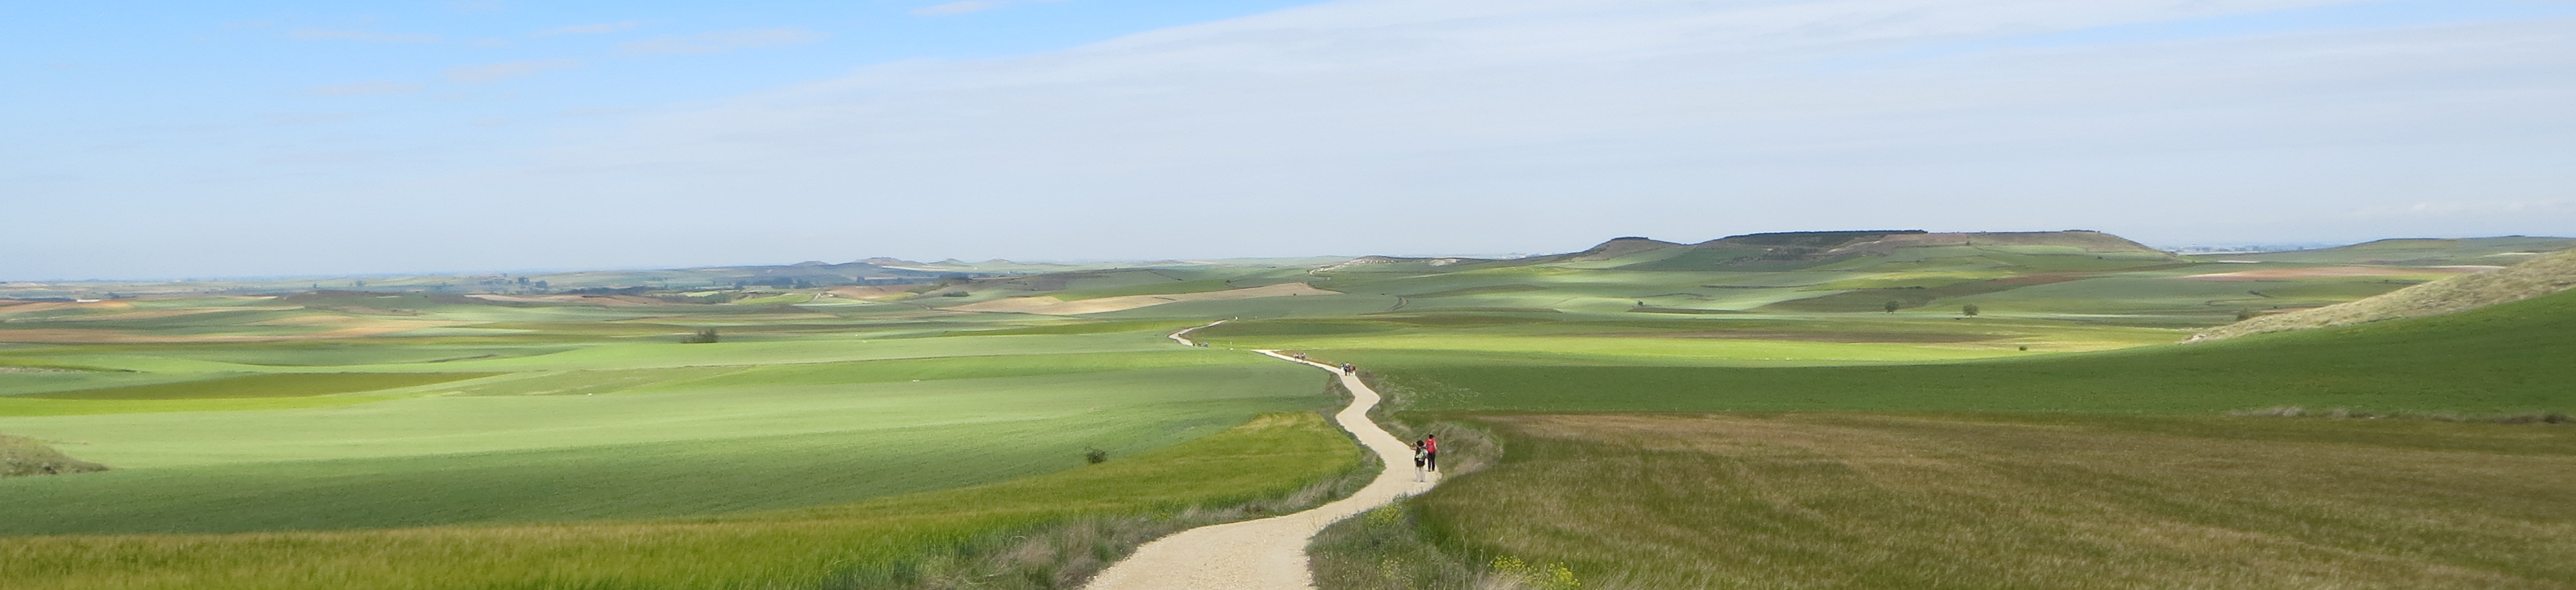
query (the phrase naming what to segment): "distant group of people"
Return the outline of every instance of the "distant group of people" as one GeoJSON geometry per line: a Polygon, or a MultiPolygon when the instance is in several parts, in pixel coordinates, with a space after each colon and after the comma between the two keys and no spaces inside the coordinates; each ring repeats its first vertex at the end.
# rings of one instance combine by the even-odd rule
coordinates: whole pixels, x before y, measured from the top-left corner
{"type": "Polygon", "coordinates": [[[1411,445],[1414,452],[1414,460],[1417,470],[1416,482],[1425,481],[1427,473],[1437,472],[1437,446],[1436,435],[1427,435],[1411,445]]]}

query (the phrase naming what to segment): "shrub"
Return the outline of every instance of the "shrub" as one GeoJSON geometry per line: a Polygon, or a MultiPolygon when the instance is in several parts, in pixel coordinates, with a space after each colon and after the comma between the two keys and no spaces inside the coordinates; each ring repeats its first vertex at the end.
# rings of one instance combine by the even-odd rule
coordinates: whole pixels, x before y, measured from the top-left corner
{"type": "Polygon", "coordinates": [[[683,343],[714,343],[719,341],[719,337],[718,330],[714,328],[703,328],[691,335],[683,338],[683,343]]]}

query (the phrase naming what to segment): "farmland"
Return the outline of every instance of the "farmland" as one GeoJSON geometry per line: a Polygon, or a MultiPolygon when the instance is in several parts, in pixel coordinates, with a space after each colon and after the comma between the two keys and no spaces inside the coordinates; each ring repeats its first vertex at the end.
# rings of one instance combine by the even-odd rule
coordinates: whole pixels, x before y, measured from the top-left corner
{"type": "Polygon", "coordinates": [[[528,586],[669,587],[857,583],[929,567],[1004,569],[1041,588],[1127,550],[1116,539],[1320,501],[1359,459],[1350,442],[1312,412],[1336,404],[1320,374],[1240,352],[1176,347],[1162,337],[1176,322],[1093,322],[958,312],[819,297],[819,290],[768,296],[808,305],[648,300],[631,305],[505,301],[429,293],[313,292],[266,297],[190,296],[0,307],[15,344],[1,345],[0,430],[112,469],[94,474],[0,479],[14,509],[0,516],[0,586],[78,588],[338,587],[357,579],[376,587],[528,586]],[[1061,539],[1064,561],[978,565],[976,552],[1024,551],[991,539],[1008,531],[1109,531],[1061,539]],[[722,563],[669,559],[676,554],[733,555],[722,563]],[[717,343],[684,343],[704,329],[717,329],[717,343]]]}
{"type": "MultiPolygon", "coordinates": [[[[1376,257],[1089,265],[877,262],[556,275],[546,284],[601,285],[579,294],[501,278],[396,281],[410,289],[286,289],[255,282],[136,297],[0,301],[0,431],[109,471],[0,480],[15,509],[0,517],[0,577],[10,587],[328,587],[353,579],[389,587],[747,587],[938,587],[962,576],[1029,588],[1066,587],[1155,533],[1307,506],[1345,490],[1361,456],[1312,412],[1339,403],[1321,374],[1242,351],[1279,348],[1359,364],[1390,401],[1379,413],[1396,430],[1455,434],[1453,465],[1483,468],[1393,509],[1335,526],[1316,546],[1326,587],[1457,587],[1506,576],[1541,585],[1561,573],[1608,587],[2055,587],[2072,578],[2018,577],[2037,559],[2108,586],[2361,584],[2363,573],[2454,569],[2377,577],[2394,587],[2565,586],[2566,573],[2521,552],[2469,564],[2430,540],[2548,551],[2570,523],[2548,481],[2482,481],[2428,500],[2407,486],[2503,473],[2563,472],[2571,441],[2550,416],[2576,409],[2566,390],[2576,294],[2565,293],[2456,314],[2176,345],[2202,327],[2347,301],[2547,255],[2576,239],[2403,240],[2303,252],[2178,257],[2098,233],[1806,232],[1736,236],[1691,245],[1625,237],[1582,252],[1514,259],[1376,257]],[[2337,487],[2333,497],[2237,500],[2284,486],[2337,487]],[[2182,458],[2121,473],[2123,452],[2182,458]],[[1221,320],[1191,334],[1210,347],[1177,347],[1165,334],[1221,320]],[[1540,518],[1496,521],[1487,506],[1540,518]],[[1991,563],[1926,573],[1925,563],[1991,563]]],[[[83,293],[142,286],[53,284],[21,293],[83,293]]]]}
{"type": "MultiPolygon", "coordinates": [[[[2161,588],[2165,587],[2564,588],[2576,584],[2563,540],[2576,529],[2576,498],[2557,477],[2576,453],[2567,357],[2576,356],[2576,291],[2463,312],[2193,344],[2144,345],[2100,352],[1938,360],[1808,358],[1794,363],[1610,351],[1535,352],[1498,344],[1368,346],[1363,339],[1285,324],[1236,332],[1238,339],[1328,344],[1309,353],[1372,367],[1380,389],[1398,399],[1390,419],[1453,440],[1469,473],[1416,500],[1337,525],[1316,541],[1317,575],[1331,588],[1522,586],[1632,588],[2161,588]]],[[[1746,317],[1743,331],[1790,334],[1746,317]]]]}

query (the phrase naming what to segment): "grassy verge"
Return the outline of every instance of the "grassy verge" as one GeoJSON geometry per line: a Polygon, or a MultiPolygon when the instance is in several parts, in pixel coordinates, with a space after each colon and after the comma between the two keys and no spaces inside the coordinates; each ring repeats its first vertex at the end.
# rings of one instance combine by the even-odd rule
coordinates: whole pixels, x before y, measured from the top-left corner
{"type": "Polygon", "coordinates": [[[1066,472],[991,484],[815,508],[682,519],[326,532],[291,532],[218,535],[83,535],[0,537],[0,586],[15,589],[442,588],[712,588],[941,586],[964,576],[992,588],[1057,588],[1078,580],[1083,566],[1108,561],[1154,531],[1198,522],[1283,511],[1318,502],[1351,484],[1316,485],[1348,475],[1362,460],[1346,436],[1312,413],[1267,414],[1245,425],[1189,442],[1066,472]]]}
{"type": "Polygon", "coordinates": [[[1327,588],[1459,588],[1498,585],[1622,588],[2170,588],[2178,587],[2569,588],[2576,578],[2576,474],[2576,428],[2546,424],[2283,420],[2266,418],[1803,413],[1778,415],[1523,415],[1478,417],[1508,443],[1509,453],[1483,472],[1459,477],[1397,509],[1340,524],[1318,540],[1319,578],[1327,588]]]}

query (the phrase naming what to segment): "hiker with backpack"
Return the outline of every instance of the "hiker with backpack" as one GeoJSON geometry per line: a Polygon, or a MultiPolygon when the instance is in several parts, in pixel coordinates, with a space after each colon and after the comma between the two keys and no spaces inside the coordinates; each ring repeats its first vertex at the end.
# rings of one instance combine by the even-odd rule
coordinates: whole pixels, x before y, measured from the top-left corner
{"type": "Polygon", "coordinates": [[[1428,458],[1423,442],[1417,441],[1411,445],[1414,455],[1414,461],[1416,469],[1416,482],[1426,481],[1426,469],[1428,458]]]}

